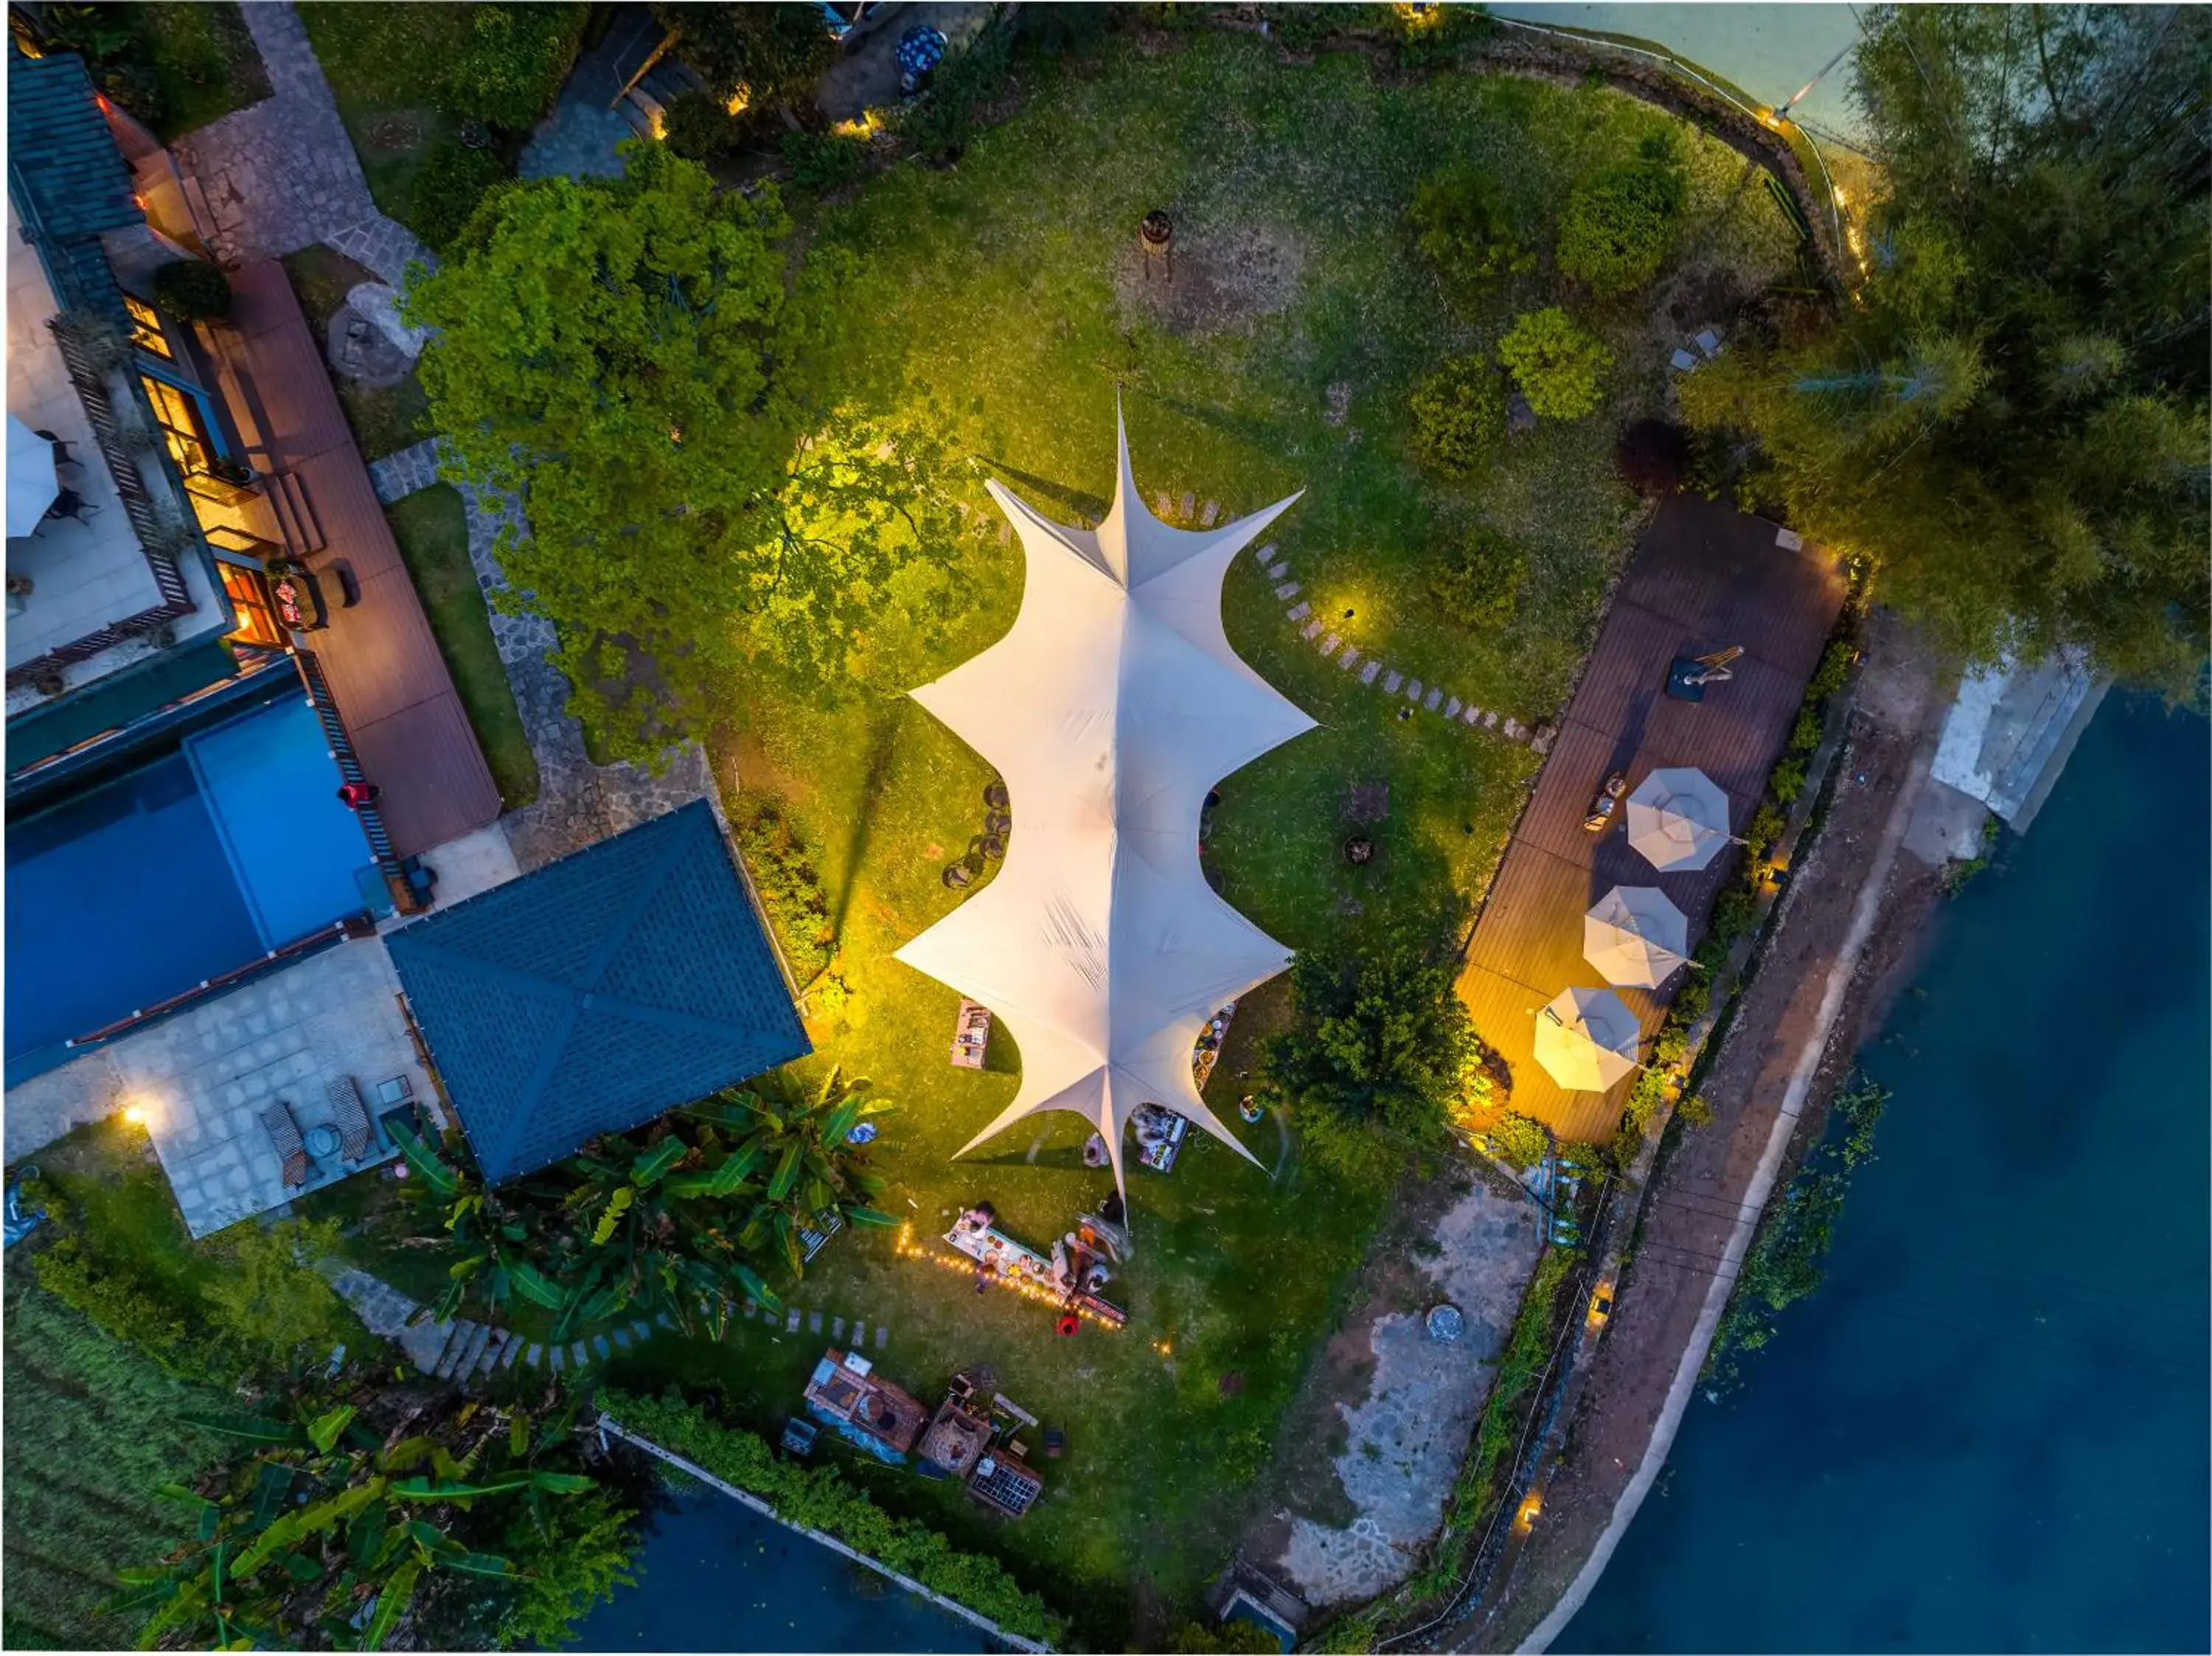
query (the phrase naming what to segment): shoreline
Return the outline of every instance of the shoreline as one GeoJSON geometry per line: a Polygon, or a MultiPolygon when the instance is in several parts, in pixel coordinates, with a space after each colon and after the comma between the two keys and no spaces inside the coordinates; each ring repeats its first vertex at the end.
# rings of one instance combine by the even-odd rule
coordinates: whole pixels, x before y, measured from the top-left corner
{"type": "Polygon", "coordinates": [[[1879,616],[1869,626],[1866,656],[1828,816],[1796,879],[1702,1089],[1716,1108],[1713,1124],[1686,1134],[1649,1186],[1612,1317],[1590,1361],[1545,1478],[1544,1514],[1455,1647],[1543,1650],[1580,1609],[1645,1495],[1658,1481],[1728,1303],[1730,1284],[1774,1188],[1785,1183],[1824,1127],[1829,1102],[1852,1068],[1861,1036],[1893,1002],[1940,895],[1941,867],[1923,860],[1910,842],[1946,707],[1935,664],[1893,619],[1879,616]]]}

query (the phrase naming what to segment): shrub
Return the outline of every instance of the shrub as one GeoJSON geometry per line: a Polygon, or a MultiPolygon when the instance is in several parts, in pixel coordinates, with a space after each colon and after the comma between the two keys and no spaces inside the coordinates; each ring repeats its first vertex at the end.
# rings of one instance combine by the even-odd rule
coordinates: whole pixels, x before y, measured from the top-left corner
{"type": "Polygon", "coordinates": [[[1516,1113],[1508,1113],[1488,1128],[1486,1134],[1496,1158],[1514,1168],[1525,1170],[1538,1164],[1549,1150],[1552,1137],[1541,1123],[1516,1113]]]}
{"type": "Polygon", "coordinates": [[[866,140],[855,136],[816,133],[801,130],[787,134],[781,146],[792,184],[826,193],[856,181],[867,169],[869,148],[866,140]]]}
{"type": "Polygon", "coordinates": [[[1578,419],[1596,409],[1601,399],[1601,375],[1613,365],[1613,354],[1603,343],[1574,322],[1562,309],[1555,306],[1520,315],[1498,347],[1500,360],[1516,379],[1533,412],[1543,418],[1578,419]]]}
{"type": "Polygon", "coordinates": [[[468,36],[459,52],[444,68],[448,101],[453,111],[510,130],[523,131],[534,125],[553,104],[577,52],[589,8],[580,4],[506,4],[481,3],[470,8],[468,36]]]}
{"type": "Polygon", "coordinates": [[[1502,628],[1512,620],[1526,570],[1526,557],[1520,549],[1493,529],[1478,525],[1435,561],[1429,578],[1428,590],[1448,620],[1473,631],[1502,628]]]}
{"type": "Polygon", "coordinates": [[[1808,707],[1801,712],[1794,725],[1789,743],[1789,751],[1794,755],[1808,755],[1817,747],[1823,731],[1823,720],[1815,708],[1808,707]]]}
{"type": "Polygon", "coordinates": [[[1684,487],[1690,459],[1690,435],[1680,427],[1660,419],[1648,418],[1636,422],[1623,431],[1615,446],[1615,464],[1623,481],[1638,493],[1650,495],[1673,494],[1684,487]]]}
{"type": "Polygon", "coordinates": [[[925,159],[939,162],[957,159],[981,122],[983,106],[1004,89],[1011,68],[1012,33],[1008,27],[994,25],[961,48],[949,52],[933,72],[928,89],[900,117],[900,130],[925,159]]]}
{"type": "Polygon", "coordinates": [[[1407,216],[1419,251],[1437,264],[1446,276],[1469,283],[1483,283],[1531,268],[1534,260],[1513,234],[1510,216],[1499,209],[1486,177],[1474,167],[1459,166],[1446,169],[1419,185],[1407,216]]]}
{"type": "Polygon", "coordinates": [[[1449,472],[1472,471],[1492,452],[1504,434],[1506,422],[1505,394],[1502,380],[1493,367],[1480,356],[1469,356],[1449,364],[1415,391],[1409,400],[1415,446],[1424,457],[1449,472]]]}
{"type": "Polygon", "coordinates": [[[1754,863],[1761,861],[1778,840],[1786,824],[1784,813],[1774,804],[1763,802],[1752,816],[1744,832],[1748,858],[1754,863]]]}
{"type": "Polygon", "coordinates": [[[773,806],[764,804],[738,832],[739,846],[795,980],[804,989],[827,968],[836,951],[836,933],[825,896],[806,847],[773,806]]]}
{"type": "Polygon", "coordinates": [[[1646,159],[1601,169],[1575,186],[1563,217],[1559,247],[1559,266],[1601,294],[1623,293],[1641,286],[1656,275],[1668,253],[1687,191],[1682,173],[1671,165],[1646,159]]]}
{"type": "Polygon", "coordinates": [[[412,184],[410,204],[410,224],[429,247],[442,252],[453,245],[488,193],[507,175],[505,165],[495,152],[445,141],[432,148],[412,184]]]}
{"type": "Polygon", "coordinates": [[[164,312],[188,321],[212,321],[228,317],[233,294],[228,282],[220,268],[204,260],[189,258],[164,264],[156,270],[152,282],[155,305],[164,312]]]}
{"type": "Polygon", "coordinates": [[[838,59],[839,49],[817,6],[782,0],[777,3],[655,3],[653,12],[665,27],[679,33],[678,54],[707,82],[711,91],[725,100],[742,88],[756,105],[764,106],[805,96],[822,73],[838,59]]]}
{"type": "Polygon", "coordinates": [[[686,1459],[726,1482],[769,1501],[786,1522],[824,1531],[865,1554],[984,1615],[1010,1631],[1036,1640],[1050,1640],[1059,1629],[1041,1598],[1022,1588],[994,1559],[956,1550],[943,1534],[922,1523],[884,1513],[831,1465],[806,1469],[777,1457],[757,1435],[720,1426],[672,1393],[656,1398],[608,1388],[599,1392],[599,1404],[623,1425],[686,1459]]]}
{"type": "Polygon", "coordinates": [[[1793,803],[1802,792],[1806,780],[1805,767],[1802,759],[1788,756],[1776,765],[1769,778],[1769,791],[1776,800],[1784,805],[1793,803]]]}
{"type": "Polygon", "coordinates": [[[1818,668],[1808,683],[1806,694],[1808,701],[1820,701],[1840,689],[1847,680],[1856,656],[1855,649],[1849,640],[1840,638],[1832,641],[1826,648],[1818,668]]]}
{"type": "Polygon", "coordinates": [[[664,138],[671,152],[692,161],[708,161],[731,154],[738,146],[744,130],[722,101],[706,91],[692,88],[677,95],[665,107],[664,138]]]}

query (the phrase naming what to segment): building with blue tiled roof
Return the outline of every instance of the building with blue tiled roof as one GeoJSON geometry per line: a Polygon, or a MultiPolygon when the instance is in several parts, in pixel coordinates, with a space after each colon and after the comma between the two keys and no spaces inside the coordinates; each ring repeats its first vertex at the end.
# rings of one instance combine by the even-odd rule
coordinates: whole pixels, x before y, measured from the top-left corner
{"type": "Polygon", "coordinates": [[[710,805],[701,800],[394,931],[386,939],[414,1018],[487,1182],[497,1184],[561,1160],[598,1135],[626,1131],[811,1051],[779,958],[710,805]]]}

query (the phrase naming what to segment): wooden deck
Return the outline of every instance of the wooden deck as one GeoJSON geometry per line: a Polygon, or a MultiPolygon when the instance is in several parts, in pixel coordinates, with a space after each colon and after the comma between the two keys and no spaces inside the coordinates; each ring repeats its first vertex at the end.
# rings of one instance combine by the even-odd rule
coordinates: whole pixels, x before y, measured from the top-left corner
{"type": "MultiPolygon", "coordinates": [[[[1830,558],[1780,549],[1772,525],[1699,500],[1679,498],[1665,505],[1634,555],[1477,924],[1458,986],[1480,1035],[1500,1054],[1511,1077],[1511,1106],[1571,1141],[1602,1141],[1613,1132],[1633,1077],[1601,1094],[1561,1089],[1532,1058],[1535,1011],[1563,989],[1604,984],[1582,955],[1583,913],[1614,884],[1657,886],[1690,917],[1693,948],[1724,880],[1739,877],[1741,852],[1732,848],[1699,873],[1661,874],[1626,845],[1624,810],[1601,835],[1581,826],[1604,776],[1623,769],[1632,791],[1655,767],[1696,766],[1729,795],[1731,829],[1741,833],[1782,749],[1844,597],[1844,580],[1830,558]],[[1702,704],[1668,699],[1662,687],[1672,659],[1741,645],[1733,682],[1710,688],[1702,704]]],[[[1619,990],[1650,1036],[1662,1022],[1680,974],[1662,992],[1619,990]]]]}
{"type": "Polygon", "coordinates": [[[233,272],[234,303],[227,325],[212,329],[222,393],[270,498],[253,503],[266,539],[304,545],[329,605],[329,628],[308,635],[366,773],[382,790],[379,803],[394,846],[401,855],[416,854],[491,822],[501,812],[500,797],[337,397],[322,354],[280,264],[264,260],[233,272]],[[336,566],[347,565],[362,593],[358,604],[344,609],[336,566]]]}

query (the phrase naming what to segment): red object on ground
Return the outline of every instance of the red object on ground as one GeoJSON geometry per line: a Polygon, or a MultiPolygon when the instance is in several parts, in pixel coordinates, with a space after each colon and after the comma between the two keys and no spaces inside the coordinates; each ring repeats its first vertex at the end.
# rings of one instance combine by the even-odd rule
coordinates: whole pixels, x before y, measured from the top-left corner
{"type": "Polygon", "coordinates": [[[1071,1313],[1061,1315],[1058,1321],[1057,1331],[1061,1337],[1072,1337],[1079,1331],[1080,1325],[1080,1319],[1077,1314],[1071,1313]]]}
{"type": "Polygon", "coordinates": [[[374,784],[349,781],[341,785],[337,792],[339,799],[349,808],[357,810],[375,800],[380,791],[374,784]]]}

